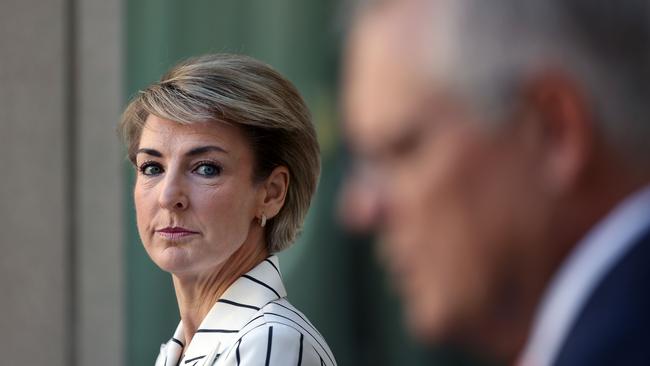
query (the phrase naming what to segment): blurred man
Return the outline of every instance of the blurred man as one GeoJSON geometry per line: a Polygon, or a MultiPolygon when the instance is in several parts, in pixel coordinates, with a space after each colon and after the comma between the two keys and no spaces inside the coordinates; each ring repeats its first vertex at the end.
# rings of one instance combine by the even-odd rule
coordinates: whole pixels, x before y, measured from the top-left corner
{"type": "Polygon", "coordinates": [[[359,165],[342,200],[346,218],[358,227],[372,226],[379,235],[387,261],[405,301],[410,329],[422,340],[459,343],[490,353],[499,360],[533,366],[554,365],[645,365],[650,363],[650,11],[647,1],[544,0],[402,0],[367,2],[354,22],[347,47],[344,89],[345,129],[359,165]]]}

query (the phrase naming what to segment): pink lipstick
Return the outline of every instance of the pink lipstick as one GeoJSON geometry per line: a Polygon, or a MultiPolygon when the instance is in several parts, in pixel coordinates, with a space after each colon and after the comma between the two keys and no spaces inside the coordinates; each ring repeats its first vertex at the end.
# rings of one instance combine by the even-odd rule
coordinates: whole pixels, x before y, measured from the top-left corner
{"type": "Polygon", "coordinates": [[[174,241],[178,241],[184,239],[193,235],[199,234],[198,232],[183,228],[184,227],[166,227],[155,231],[157,234],[167,240],[174,241]]]}

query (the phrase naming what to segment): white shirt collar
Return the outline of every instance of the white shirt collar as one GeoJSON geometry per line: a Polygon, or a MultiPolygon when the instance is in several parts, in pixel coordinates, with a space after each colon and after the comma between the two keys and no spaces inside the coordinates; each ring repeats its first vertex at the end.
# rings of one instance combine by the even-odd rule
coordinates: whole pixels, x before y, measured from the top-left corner
{"type": "Polygon", "coordinates": [[[539,306],[527,344],[520,360],[520,365],[547,366],[552,364],[581,310],[597,285],[609,271],[628,251],[647,227],[650,226],[650,185],[623,200],[587,234],[572,251],[556,273],[546,291],[539,306]]]}
{"type": "Polygon", "coordinates": [[[178,325],[173,336],[167,343],[162,345],[158,359],[161,366],[177,365],[181,357],[187,360],[220,354],[234,342],[237,334],[265,304],[287,296],[286,290],[283,284],[279,268],[278,256],[272,255],[235,281],[216,302],[201,323],[190,344],[186,345],[182,321],[178,325]],[[183,356],[183,346],[185,351],[183,356]]]}

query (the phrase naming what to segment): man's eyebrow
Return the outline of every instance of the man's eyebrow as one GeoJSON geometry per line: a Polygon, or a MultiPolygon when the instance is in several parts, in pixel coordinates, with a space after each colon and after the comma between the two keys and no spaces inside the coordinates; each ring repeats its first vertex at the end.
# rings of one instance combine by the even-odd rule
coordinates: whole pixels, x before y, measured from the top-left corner
{"type": "Polygon", "coordinates": [[[186,153],[187,156],[191,156],[200,155],[208,152],[215,151],[228,154],[227,153],[229,152],[224,149],[218,146],[214,145],[209,145],[207,146],[203,146],[194,148],[190,150],[186,153]]]}
{"type": "Polygon", "coordinates": [[[146,148],[141,148],[136,151],[136,155],[141,153],[157,157],[162,157],[162,153],[154,149],[146,148]]]}

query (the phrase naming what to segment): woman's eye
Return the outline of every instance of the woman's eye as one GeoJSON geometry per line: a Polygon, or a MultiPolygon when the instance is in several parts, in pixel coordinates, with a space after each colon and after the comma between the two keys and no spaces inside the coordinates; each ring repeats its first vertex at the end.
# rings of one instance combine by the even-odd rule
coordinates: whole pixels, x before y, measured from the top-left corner
{"type": "Polygon", "coordinates": [[[142,165],[141,164],[140,171],[143,175],[149,176],[153,176],[161,174],[163,172],[162,168],[159,164],[153,163],[146,163],[142,165]]]}
{"type": "Polygon", "coordinates": [[[194,171],[196,173],[203,176],[208,177],[213,177],[219,175],[221,172],[221,167],[211,163],[202,163],[196,167],[194,171]]]}

